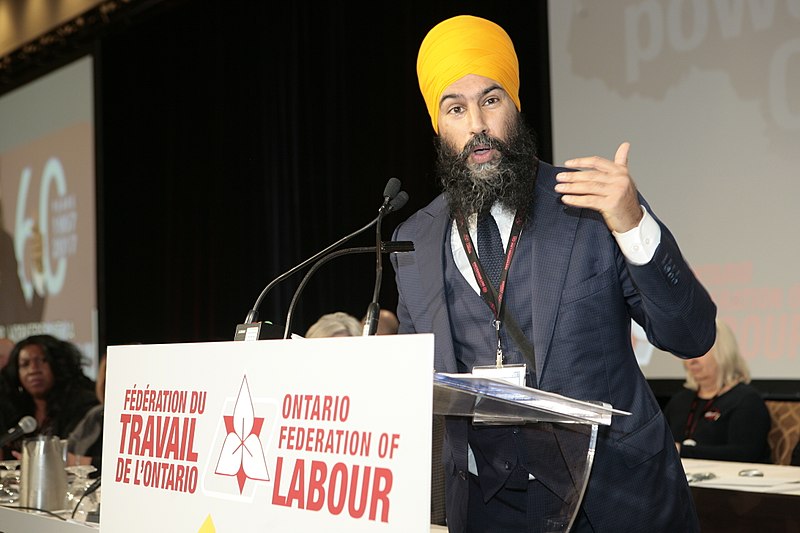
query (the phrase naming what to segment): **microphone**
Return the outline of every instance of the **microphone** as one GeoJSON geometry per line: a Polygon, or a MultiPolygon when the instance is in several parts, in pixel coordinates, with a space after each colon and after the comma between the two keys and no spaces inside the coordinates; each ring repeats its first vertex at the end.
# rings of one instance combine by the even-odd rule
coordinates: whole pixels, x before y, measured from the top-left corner
{"type": "Polygon", "coordinates": [[[400,180],[391,177],[386,183],[383,194],[383,201],[377,217],[361,228],[349,234],[285,272],[273,280],[262,290],[253,307],[248,313],[243,324],[237,324],[234,340],[256,340],[264,338],[281,338],[276,332],[276,326],[270,323],[256,322],[258,314],[258,309],[266,294],[279,283],[357,235],[365,231],[377,223],[383,216],[405,204],[407,199],[398,203],[397,197],[401,187],[400,180]]]}
{"type": "Polygon", "coordinates": [[[24,416],[19,422],[0,437],[0,448],[1,448],[23,436],[36,430],[38,426],[36,419],[32,416],[24,416]]]}
{"type": "MultiPolygon", "coordinates": [[[[382,255],[380,249],[382,240],[381,233],[381,222],[383,217],[379,215],[376,225],[376,278],[372,300],[368,307],[363,329],[363,335],[373,335],[376,333],[380,309],[378,301],[382,280],[382,255]]],[[[400,205],[395,207],[395,210],[405,205],[409,199],[408,194],[404,191],[400,191],[394,201],[400,205]]]]}
{"type": "MultiPolygon", "coordinates": [[[[384,201],[379,211],[379,216],[381,213],[386,214],[403,206],[407,202],[403,202],[399,205],[392,205],[392,201],[396,198],[401,191],[401,183],[399,179],[395,178],[390,178],[385,186],[383,195],[384,201]]],[[[406,201],[408,196],[406,193],[406,201]]]]}
{"type": "MultiPolygon", "coordinates": [[[[287,315],[283,339],[288,339],[290,334],[293,317],[293,313],[301,293],[311,277],[319,268],[332,259],[345,255],[359,253],[371,253],[375,251],[375,246],[370,246],[366,247],[360,247],[348,248],[336,251],[321,258],[312,266],[306,274],[295,292],[291,301],[287,315]]],[[[414,245],[412,241],[387,241],[381,243],[381,253],[402,253],[414,251],[414,245]]]]}

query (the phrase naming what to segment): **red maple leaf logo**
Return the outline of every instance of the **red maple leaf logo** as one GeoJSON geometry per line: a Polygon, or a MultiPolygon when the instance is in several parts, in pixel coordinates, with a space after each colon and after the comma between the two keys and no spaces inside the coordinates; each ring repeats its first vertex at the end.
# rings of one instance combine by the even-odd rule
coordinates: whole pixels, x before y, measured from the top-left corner
{"type": "Polygon", "coordinates": [[[225,438],[215,470],[216,474],[236,477],[241,495],[246,479],[269,481],[270,479],[260,436],[264,418],[255,416],[253,405],[246,376],[245,375],[236,402],[233,415],[224,415],[223,418],[227,434],[225,438]]]}

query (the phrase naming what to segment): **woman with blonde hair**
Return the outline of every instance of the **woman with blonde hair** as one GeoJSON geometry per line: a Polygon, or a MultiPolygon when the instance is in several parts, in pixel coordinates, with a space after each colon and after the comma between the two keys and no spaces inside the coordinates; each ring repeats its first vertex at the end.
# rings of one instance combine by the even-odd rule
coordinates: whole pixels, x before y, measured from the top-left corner
{"type": "Polygon", "coordinates": [[[701,357],[682,361],[686,372],[685,388],[673,396],[664,409],[681,457],[747,462],[771,463],[771,453],[767,439],[771,424],[770,416],[762,396],[750,383],[750,373],[746,362],[741,355],[735,335],[728,325],[718,319],[716,323],[717,334],[715,343],[709,352],[701,357]]]}
{"type": "Polygon", "coordinates": [[[362,333],[362,326],[358,319],[348,313],[342,312],[335,312],[324,315],[308,329],[305,335],[306,338],[332,337],[353,336],[360,336],[362,333]]]}

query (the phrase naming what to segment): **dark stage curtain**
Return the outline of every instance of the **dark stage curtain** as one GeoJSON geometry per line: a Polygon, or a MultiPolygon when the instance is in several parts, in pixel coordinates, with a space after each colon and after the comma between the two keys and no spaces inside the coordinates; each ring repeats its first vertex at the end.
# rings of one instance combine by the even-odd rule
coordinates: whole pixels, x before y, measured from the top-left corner
{"type": "MultiPolygon", "coordinates": [[[[440,191],[432,175],[433,131],[416,82],[416,54],[423,36],[436,22],[455,14],[482,15],[503,25],[515,41],[522,68],[522,111],[538,134],[542,158],[551,160],[546,1],[373,3],[359,9],[356,3],[318,2],[198,1],[173,2],[150,17],[141,16],[103,36],[97,43],[97,102],[101,281],[101,334],[106,344],[229,340],[268,281],[375,217],[385,183],[391,176],[401,180],[411,199],[407,206],[384,220],[383,237],[388,240],[396,224],[427,203],[440,191]]],[[[295,316],[293,331],[301,334],[322,314],[342,309],[361,319],[372,296],[375,274],[374,255],[349,255],[322,267],[306,288],[295,316]]],[[[291,297],[303,273],[292,276],[265,298],[258,317],[283,325],[291,297]]],[[[380,305],[394,310],[397,302],[393,271],[387,259],[385,263],[380,305]]],[[[354,247],[374,244],[373,230],[348,243],[354,247]]]]}

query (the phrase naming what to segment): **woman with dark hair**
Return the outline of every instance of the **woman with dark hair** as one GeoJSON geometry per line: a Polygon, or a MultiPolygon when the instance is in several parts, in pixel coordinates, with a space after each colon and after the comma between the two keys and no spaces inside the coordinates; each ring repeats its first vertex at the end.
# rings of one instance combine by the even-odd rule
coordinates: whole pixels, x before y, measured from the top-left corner
{"type": "MultiPolygon", "coordinates": [[[[98,404],[94,382],[83,373],[84,357],[76,345],[49,335],[33,335],[18,342],[10,353],[8,363],[0,372],[0,390],[2,394],[2,419],[13,424],[26,415],[33,416],[37,422],[37,429],[32,435],[41,434],[58,436],[65,439],[91,407],[98,404]]],[[[19,441],[10,445],[12,450],[19,450],[19,441]]],[[[3,455],[6,459],[10,456],[7,449],[3,455]]]]}

